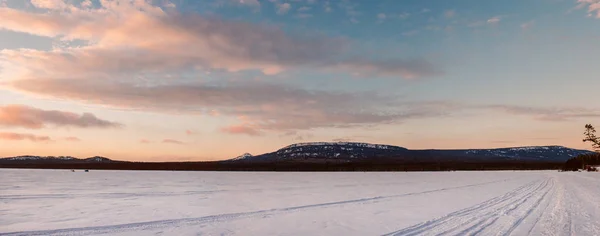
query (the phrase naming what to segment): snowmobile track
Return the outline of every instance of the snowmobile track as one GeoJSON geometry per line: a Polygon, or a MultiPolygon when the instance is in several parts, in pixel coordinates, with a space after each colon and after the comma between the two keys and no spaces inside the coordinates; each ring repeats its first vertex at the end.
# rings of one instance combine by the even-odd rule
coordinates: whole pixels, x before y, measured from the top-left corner
{"type": "Polygon", "coordinates": [[[386,235],[479,235],[509,235],[531,214],[538,209],[538,207],[542,201],[554,187],[554,180],[550,178],[534,181],[519,187],[503,195],[468,208],[451,213],[443,217],[418,224],[386,235]]]}

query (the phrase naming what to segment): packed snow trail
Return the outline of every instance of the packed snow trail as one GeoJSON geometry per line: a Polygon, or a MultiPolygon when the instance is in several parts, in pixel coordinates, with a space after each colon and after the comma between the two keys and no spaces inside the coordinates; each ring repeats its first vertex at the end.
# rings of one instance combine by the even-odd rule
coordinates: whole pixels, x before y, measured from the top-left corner
{"type": "Polygon", "coordinates": [[[497,197],[472,207],[455,212],[441,218],[433,220],[389,234],[392,235],[425,235],[429,234],[438,235],[471,235],[475,234],[490,235],[510,235],[540,204],[552,189],[554,182],[551,178],[526,184],[502,196],[497,197]]]}
{"type": "Polygon", "coordinates": [[[4,207],[0,211],[0,235],[236,235],[523,235],[600,235],[600,173],[562,173],[551,171],[380,173],[288,173],[166,172],[96,172],[79,176],[75,181],[72,174],[60,172],[27,172],[23,170],[0,170],[0,176],[10,181],[0,183],[0,202],[4,207]]]}
{"type": "Polygon", "coordinates": [[[560,173],[535,182],[524,185],[502,196],[497,197],[469,208],[454,212],[443,217],[415,225],[386,235],[600,235],[600,200],[600,180],[598,173],[560,173]]]}

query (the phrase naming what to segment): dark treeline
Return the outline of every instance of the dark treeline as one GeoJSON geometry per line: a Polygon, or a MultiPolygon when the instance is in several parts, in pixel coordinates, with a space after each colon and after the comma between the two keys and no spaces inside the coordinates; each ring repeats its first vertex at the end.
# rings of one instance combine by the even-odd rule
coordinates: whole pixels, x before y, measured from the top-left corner
{"type": "Polygon", "coordinates": [[[177,162],[155,163],[123,162],[117,163],[4,163],[0,164],[0,168],[52,169],[76,169],[119,170],[151,170],[174,171],[443,171],[466,170],[545,170],[552,169],[557,170],[562,168],[565,163],[547,162],[404,162],[400,163],[394,162],[379,162],[375,163],[371,162],[329,163],[287,163],[283,162],[273,163],[246,163],[224,162],[177,162]]]}
{"type": "Polygon", "coordinates": [[[585,165],[600,165],[600,153],[597,152],[600,151],[600,137],[595,136],[596,130],[590,123],[585,125],[584,137],[583,142],[588,142],[592,144],[592,148],[598,153],[587,154],[578,156],[567,160],[562,169],[566,171],[577,171],[580,169],[585,169],[585,165]]]}
{"type": "Polygon", "coordinates": [[[586,164],[587,165],[593,165],[595,166],[600,165],[600,153],[595,153],[591,154],[581,155],[574,158],[569,159],[565,164],[563,168],[563,170],[568,171],[576,171],[580,169],[585,169],[586,164]]]}

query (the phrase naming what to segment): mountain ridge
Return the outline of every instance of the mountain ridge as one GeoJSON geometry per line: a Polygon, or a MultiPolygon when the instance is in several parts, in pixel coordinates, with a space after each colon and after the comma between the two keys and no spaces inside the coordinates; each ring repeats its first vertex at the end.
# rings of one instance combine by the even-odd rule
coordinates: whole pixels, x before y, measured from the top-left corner
{"type": "Polygon", "coordinates": [[[46,156],[24,155],[19,156],[9,157],[0,158],[0,161],[17,161],[40,162],[71,162],[94,163],[101,163],[120,162],[118,161],[112,160],[108,158],[100,156],[96,156],[85,158],[78,158],[70,156],[46,156]]]}
{"type": "Polygon", "coordinates": [[[226,161],[263,162],[273,162],[306,161],[310,162],[329,161],[340,161],[344,162],[355,161],[375,160],[384,161],[544,161],[563,162],[575,156],[592,152],[593,151],[575,149],[557,145],[539,146],[521,146],[500,148],[482,149],[419,149],[413,150],[402,147],[390,145],[353,142],[308,142],[289,145],[272,152],[254,156],[247,154],[226,161]]]}
{"type": "MultiPolygon", "coordinates": [[[[378,161],[383,162],[392,161],[397,162],[434,161],[538,161],[563,162],[575,156],[594,152],[587,150],[575,149],[557,145],[539,146],[522,146],[485,149],[409,149],[399,146],[358,142],[302,142],[288,145],[274,151],[257,155],[246,153],[237,157],[215,162],[244,162],[248,163],[259,162],[331,162],[378,161]]],[[[86,158],[78,158],[70,156],[45,156],[23,155],[19,156],[0,158],[0,162],[7,163],[21,162],[26,163],[108,163],[129,162],[109,159],[105,157],[97,156],[86,158]]]]}

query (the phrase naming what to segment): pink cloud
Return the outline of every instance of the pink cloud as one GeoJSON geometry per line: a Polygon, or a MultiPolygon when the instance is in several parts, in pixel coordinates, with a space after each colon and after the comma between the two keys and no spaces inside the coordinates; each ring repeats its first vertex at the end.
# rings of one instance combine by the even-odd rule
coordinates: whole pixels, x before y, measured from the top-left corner
{"type": "Polygon", "coordinates": [[[73,23],[66,18],[44,14],[35,14],[11,8],[2,7],[0,10],[0,28],[13,31],[31,33],[37,35],[52,37],[57,36],[67,27],[72,27],[73,23]]]}
{"type": "Polygon", "coordinates": [[[44,110],[32,107],[21,105],[7,105],[5,106],[0,106],[0,126],[11,127],[20,127],[32,129],[39,129],[49,126],[47,125],[85,128],[111,128],[120,127],[121,125],[117,123],[104,120],[98,118],[94,115],[90,113],[84,113],[80,115],[75,113],[55,110],[44,110]]]}
{"type": "Polygon", "coordinates": [[[578,0],[579,6],[580,8],[585,7],[588,9],[589,15],[598,18],[600,18],[600,1],[598,0],[578,0]]]}
{"type": "Polygon", "coordinates": [[[277,14],[283,15],[287,13],[291,8],[291,4],[289,3],[278,3],[276,7],[277,7],[277,14]]]}
{"type": "Polygon", "coordinates": [[[254,128],[248,125],[232,125],[234,126],[230,126],[221,128],[221,131],[225,133],[234,134],[244,134],[252,136],[258,136],[262,135],[262,133],[254,128]]]}
{"type": "Polygon", "coordinates": [[[424,60],[420,60],[416,59],[412,60],[397,60],[375,61],[356,58],[354,59],[346,60],[330,67],[331,68],[352,71],[355,75],[364,76],[397,76],[399,75],[407,79],[413,79],[423,77],[436,76],[442,74],[434,65],[424,60]]]}
{"type": "MultiPolygon", "coordinates": [[[[405,104],[394,98],[370,93],[349,93],[305,90],[286,86],[261,83],[232,83],[227,86],[217,86],[199,83],[182,85],[141,86],[116,82],[92,80],[39,80],[18,80],[11,84],[14,89],[62,99],[66,99],[115,107],[141,109],[160,112],[179,112],[198,113],[199,109],[208,111],[217,110],[225,116],[239,117],[241,123],[250,125],[257,130],[273,130],[284,131],[325,127],[343,127],[396,122],[404,120],[437,115],[441,111],[420,108],[418,104],[405,104]]],[[[224,129],[235,133],[242,129],[224,129]]]]}
{"type": "Polygon", "coordinates": [[[131,10],[131,4],[124,1],[117,5],[110,4],[99,10],[82,12],[70,17],[66,14],[39,14],[4,8],[0,10],[0,28],[52,37],[63,35],[65,38],[95,41],[97,45],[63,52],[29,52],[43,64],[51,62],[61,68],[68,68],[69,58],[79,58],[70,62],[79,64],[79,70],[89,70],[94,66],[96,71],[121,69],[111,63],[116,57],[130,62],[129,64],[136,69],[155,67],[165,63],[161,68],[180,68],[188,66],[223,69],[230,71],[257,69],[267,74],[279,73],[292,63],[307,63],[311,60],[315,60],[326,55],[318,50],[340,48],[324,39],[302,40],[287,36],[281,30],[239,22],[232,22],[205,18],[195,15],[167,15],[159,9],[154,9],[155,15],[131,10]],[[170,58],[171,63],[163,59],[170,58]],[[113,51],[109,48],[120,48],[113,51]]]}
{"type": "Polygon", "coordinates": [[[0,132],[0,139],[5,140],[17,141],[28,140],[34,142],[48,142],[52,139],[48,136],[41,136],[30,134],[16,133],[0,132]]]}
{"type": "Polygon", "coordinates": [[[169,144],[173,144],[182,145],[186,143],[177,140],[171,139],[165,139],[161,142],[169,144]]]}
{"type": "Polygon", "coordinates": [[[68,5],[66,4],[64,0],[31,0],[31,4],[36,7],[38,8],[49,9],[62,9],[67,8],[68,5]]]}
{"type": "Polygon", "coordinates": [[[186,135],[194,135],[198,133],[195,131],[190,130],[186,130],[186,135]]]}
{"type": "Polygon", "coordinates": [[[152,142],[150,141],[145,139],[141,139],[143,140],[140,140],[140,143],[144,144],[148,144],[152,142]]]}
{"type": "Polygon", "coordinates": [[[600,118],[600,110],[594,109],[571,107],[556,107],[552,108],[544,107],[531,107],[527,106],[507,105],[489,105],[482,108],[492,109],[505,112],[509,114],[520,115],[525,115],[530,116],[538,120],[545,121],[565,121],[580,118],[600,118]]]}
{"type": "MultiPolygon", "coordinates": [[[[145,1],[117,1],[101,1],[101,7],[88,9],[82,6],[68,5],[68,10],[55,10],[43,13],[31,12],[8,8],[0,8],[0,29],[4,29],[67,40],[77,39],[86,41],[88,45],[82,47],[58,48],[52,51],[24,50],[1,50],[0,58],[35,75],[42,73],[57,77],[101,75],[120,73],[134,73],[140,71],[152,72],[185,69],[218,69],[232,72],[246,70],[259,70],[266,74],[276,74],[289,69],[301,68],[320,69],[335,69],[340,72],[349,73],[363,72],[360,67],[352,67],[356,62],[337,59],[344,58],[350,48],[347,40],[327,37],[321,35],[291,34],[272,26],[262,25],[204,17],[198,15],[170,13],[145,1]]],[[[409,75],[414,78],[435,75],[437,71],[417,64],[413,68],[412,60],[397,60],[375,61],[366,56],[357,60],[367,64],[369,74],[402,77],[409,75]]]]}
{"type": "Polygon", "coordinates": [[[13,89],[43,95],[47,97],[64,99],[119,108],[138,109],[156,112],[199,114],[201,110],[209,113],[217,109],[223,116],[237,117],[238,123],[223,128],[219,131],[235,134],[258,135],[267,132],[290,133],[294,131],[321,128],[367,127],[379,124],[396,124],[412,120],[453,115],[468,110],[487,112],[493,110],[515,115],[523,115],[546,121],[596,117],[600,117],[600,110],[563,107],[559,108],[547,108],[501,105],[474,105],[443,102],[408,102],[374,93],[357,93],[308,90],[259,82],[247,83],[231,83],[226,86],[219,86],[202,83],[196,83],[181,85],[162,85],[146,86],[110,81],[72,79],[56,80],[33,79],[14,81],[11,85],[13,89]]]}
{"type": "Polygon", "coordinates": [[[71,142],[79,142],[82,140],[76,137],[65,137],[64,140],[71,142]]]}

